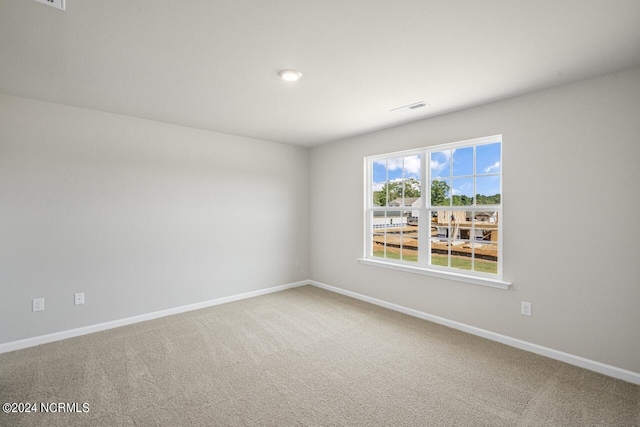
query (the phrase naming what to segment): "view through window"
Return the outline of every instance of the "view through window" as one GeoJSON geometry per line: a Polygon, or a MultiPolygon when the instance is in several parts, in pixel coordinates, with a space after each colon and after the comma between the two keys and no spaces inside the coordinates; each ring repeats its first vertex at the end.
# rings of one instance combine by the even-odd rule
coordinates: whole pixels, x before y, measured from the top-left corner
{"type": "Polygon", "coordinates": [[[480,276],[501,277],[502,199],[502,136],[495,136],[367,158],[367,238],[365,249],[369,259],[480,276]]]}

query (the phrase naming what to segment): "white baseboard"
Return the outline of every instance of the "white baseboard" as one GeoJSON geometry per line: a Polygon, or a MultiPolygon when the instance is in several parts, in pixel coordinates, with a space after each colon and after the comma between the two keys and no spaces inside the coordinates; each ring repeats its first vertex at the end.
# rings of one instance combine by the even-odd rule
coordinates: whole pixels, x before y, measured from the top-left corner
{"type": "Polygon", "coordinates": [[[423,312],[336,287],[309,279],[308,283],[314,286],[370,303],[452,328],[517,348],[557,360],[632,383],[640,385],[640,373],[634,372],[560,351],[486,330],[423,312]]]}
{"type": "Polygon", "coordinates": [[[63,331],[0,344],[0,353],[3,353],[79,336],[145,321],[167,316],[191,311],[258,296],[280,291],[309,284],[308,280],[283,285],[216,299],[163,310],[130,317],[63,331]]]}
{"type": "Polygon", "coordinates": [[[330,291],[370,303],[442,325],[527,351],[629,382],[640,385],[640,373],[634,372],[528,342],[416,310],[312,280],[301,281],[259,290],[154,312],[126,318],[54,333],[0,344],[0,353],[12,351],[119,327],[167,316],[191,311],[276,292],[309,284],[330,291]]]}

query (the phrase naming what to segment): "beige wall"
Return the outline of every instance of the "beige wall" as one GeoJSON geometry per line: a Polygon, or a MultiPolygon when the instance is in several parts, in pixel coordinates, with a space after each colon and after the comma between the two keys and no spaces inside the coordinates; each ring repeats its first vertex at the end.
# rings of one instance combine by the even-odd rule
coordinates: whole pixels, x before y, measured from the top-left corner
{"type": "Polygon", "coordinates": [[[151,121],[0,95],[0,343],[51,333],[308,279],[308,149],[170,125],[151,121]],[[31,313],[31,298],[45,297],[45,312],[31,313]],[[85,291],[86,305],[73,306],[73,293],[85,291]],[[301,259],[301,268],[295,268],[295,259],[301,259]]]}
{"type": "Polygon", "coordinates": [[[640,68],[617,73],[425,120],[311,149],[311,277],[317,281],[537,344],[640,373],[640,340],[638,333],[640,322],[640,223],[622,214],[625,223],[602,222],[618,209],[640,213],[640,68]],[[486,136],[503,133],[504,189],[504,277],[515,283],[508,291],[363,265],[356,260],[363,255],[363,157],[396,151],[486,136]],[[521,300],[533,303],[533,317],[525,317],[519,314],[521,300]],[[542,232],[540,226],[546,211],[553,213],[542,232]]]}

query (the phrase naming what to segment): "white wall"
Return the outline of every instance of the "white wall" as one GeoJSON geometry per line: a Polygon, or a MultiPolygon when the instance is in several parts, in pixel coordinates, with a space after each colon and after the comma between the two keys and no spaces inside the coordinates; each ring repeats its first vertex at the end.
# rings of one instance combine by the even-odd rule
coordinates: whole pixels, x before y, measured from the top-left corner
{"type": "Polygon", "coordinates": [[[636,217],[640,207],[640,67],[512,99],[437,117],[315,148],[311,151],[311,277],[320,282],[629,370],[640,372],[640,224],[636,217]],[[474,138],[503,133],[504,189],[504,276],[515,284],[508,291],[362,265],[356,259],[363,256],[363,157],[382,153],[474,138]],[[533,303],[533,316],[529,318],[519,314],[521,300],[533,303]],[[550,217],[545,234],[540,232],[539,224],[544,217],[550,217]]]}
{"type": "Polygon", "coordinates": [[[308,150],[302,148],[25,99],[0,94],[0,343],[26,338],[308,279],[308,150]],[[45,312],[31,313],[31,298],[45,297],[45,312]],[[86,305],[73,306],[73,293],[85,291],[86,305]],[[295,269],[295,258],[301,259],[301,268],[295,269]]]}

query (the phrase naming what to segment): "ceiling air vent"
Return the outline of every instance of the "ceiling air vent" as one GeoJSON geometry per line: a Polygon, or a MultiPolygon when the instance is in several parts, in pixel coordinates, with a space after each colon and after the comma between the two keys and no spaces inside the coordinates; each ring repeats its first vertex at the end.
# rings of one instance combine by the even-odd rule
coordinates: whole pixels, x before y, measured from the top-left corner
{"type": "Polygon", "coordinates": [[[65,4],[65,0],[36,0],[37,2],[51,6],[61,10],[65,10],[66,5],[65,4]]]}
{"type": "Polygon", "coordinates": [[[426,102],[422,101],[400,107],[390,110],[390,112],[397,113],[399,113],[407,111],[414,110],[429,106],[426,102]]]}

